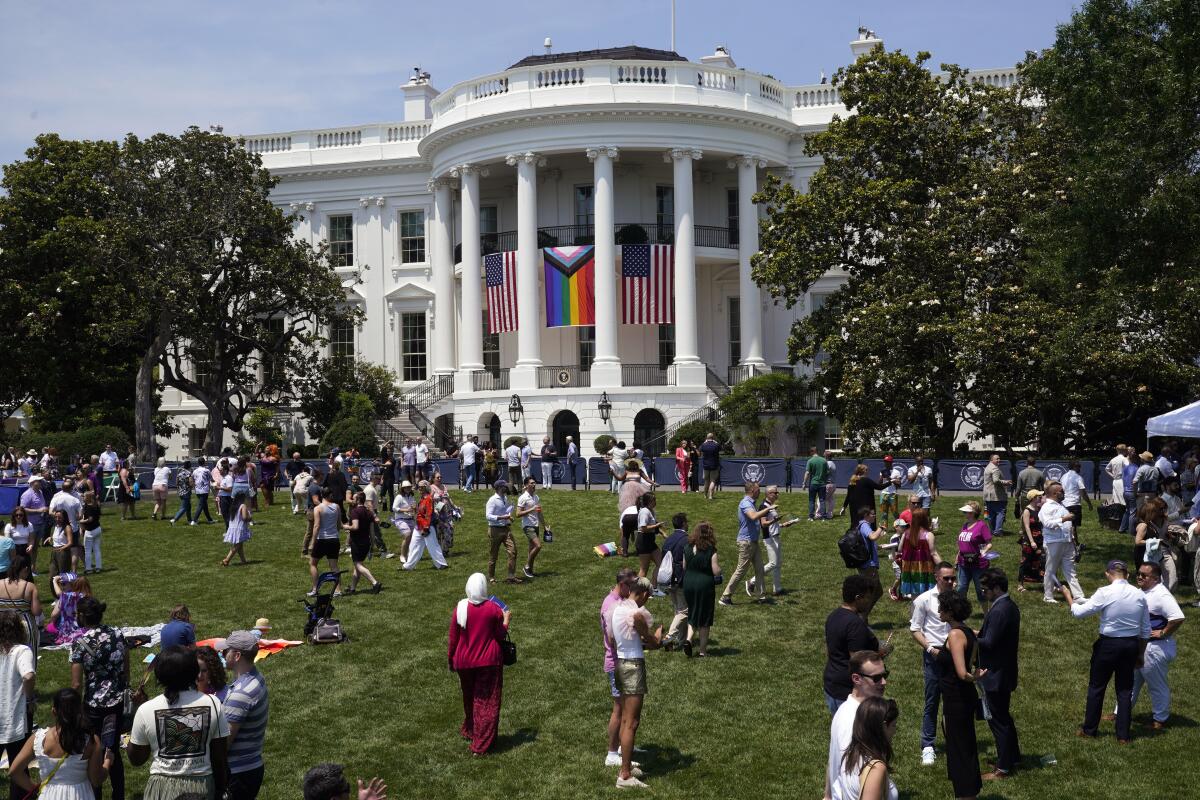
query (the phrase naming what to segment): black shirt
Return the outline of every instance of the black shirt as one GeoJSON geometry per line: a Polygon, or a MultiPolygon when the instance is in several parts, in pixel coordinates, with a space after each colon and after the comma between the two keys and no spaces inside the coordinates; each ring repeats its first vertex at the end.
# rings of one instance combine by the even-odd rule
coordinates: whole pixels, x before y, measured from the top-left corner
{"type": "Polygon", "coordinates": [[[850,653],[861,650],[877,651],[879,647],[878,639],[859,614],[840,606],[832,612],[826,620],[825,631],[827,658],[823,679],[824,691],[837,700],[845,700],[852,688],[849,672],[850,653]]]}
{"type": "Polygon", "coordinates": [[[332,500],[336,503],[341,503],[345,501],[347,491],[348,487],[348,483],[344,473],[339,470],[335,471],[331,470],[324,480],[324,488],[330,489],[332,493],[332,500]]]}
{"type": "Polygon", "coordinates": [[[293,480],[300,474],[305,471],[307,466],[303,460],[297,459],[292,459],[285,465],[285,473],[289,480],[293,480]]]}
{"type": "Polygon", "coordinates": [[[702,457],[702,467],[706,470],[714,470],[720,468],[720,453],[721,445],[714,440],[707,440],[701,444],[699,449],[702,457]]]}
{"type": "Polygon", "coordinates": [[[546,444],[541,449],[541,457],[543,462],[552,464],[557,463],[558,459],[557,453],[552,444],[546,444]]]}

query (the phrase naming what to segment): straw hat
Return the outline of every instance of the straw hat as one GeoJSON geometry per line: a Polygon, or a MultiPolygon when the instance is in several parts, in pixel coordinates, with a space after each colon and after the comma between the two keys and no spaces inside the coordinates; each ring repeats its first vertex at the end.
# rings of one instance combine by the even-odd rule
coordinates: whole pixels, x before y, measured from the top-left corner
{"type": "Polygon", "coordinates": [[[259,618],[255,621],[254,628],[260,630],[266,630],[268,631],[272,629],[269,619],[264,617],[265,618],[259,618]]]}
{"type": "Polygon", "coordinates": [[[1031,501],[1040,496],[1044,495],[1043,491],[1036,489],[1030,489],[1026,494],[1027,500],[1031,501]]]}
{"type": "Polygon", "coordinates": [[[1150,463],[1154,461],[1154,455],[1148,451],[1143,451],[1140,455],[1140,457],[1143,462],[1150,463]]]}

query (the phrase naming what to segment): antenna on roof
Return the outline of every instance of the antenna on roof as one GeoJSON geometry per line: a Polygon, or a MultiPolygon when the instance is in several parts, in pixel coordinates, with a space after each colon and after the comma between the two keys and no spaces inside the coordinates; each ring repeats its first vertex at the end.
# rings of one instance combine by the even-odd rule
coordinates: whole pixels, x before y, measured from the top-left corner
{"type": "Polygon", "coordinates": [[[545,50],[545,54],[547,55],[551,54],[552,50],[552,41],[551,37],[546,37],[543,42],[543,46],[545,50]]]}
{"type": "Polygon", "coordinates": [[[671,51],[676,52],[676,7],[675,0],[671,0],[671,51]]]}

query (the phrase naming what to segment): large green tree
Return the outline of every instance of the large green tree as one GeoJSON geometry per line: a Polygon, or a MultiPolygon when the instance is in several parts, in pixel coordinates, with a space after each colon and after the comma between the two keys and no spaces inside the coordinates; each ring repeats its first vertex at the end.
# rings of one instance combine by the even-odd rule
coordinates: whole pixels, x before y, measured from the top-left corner
{"type": "Polygon", "coordinates": [[[373,416],[389,419],[399,413],[401,394],[395,373],[382,365],[335,356],[321,359],[298,380],[299,408],[305,418],[306,428],[310,436],[319,441],[325,437],[326,432],[342,413],[344,394],[363,395],[370,401],[373,416]]]}

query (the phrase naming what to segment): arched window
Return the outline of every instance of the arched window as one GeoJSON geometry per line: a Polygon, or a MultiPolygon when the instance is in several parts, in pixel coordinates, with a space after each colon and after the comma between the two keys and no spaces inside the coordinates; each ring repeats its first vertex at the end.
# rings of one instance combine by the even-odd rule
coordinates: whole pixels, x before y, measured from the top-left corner
{"type": "Polygon", "coordinates": [[[568,410],[561,410],[554,414],[552,425],[551,438],[554,446],[561,460],[565,460],[567,449],[566,437],[571,435],[577,447],[579,446],[579,421],[577,415],[568,410]]]}

